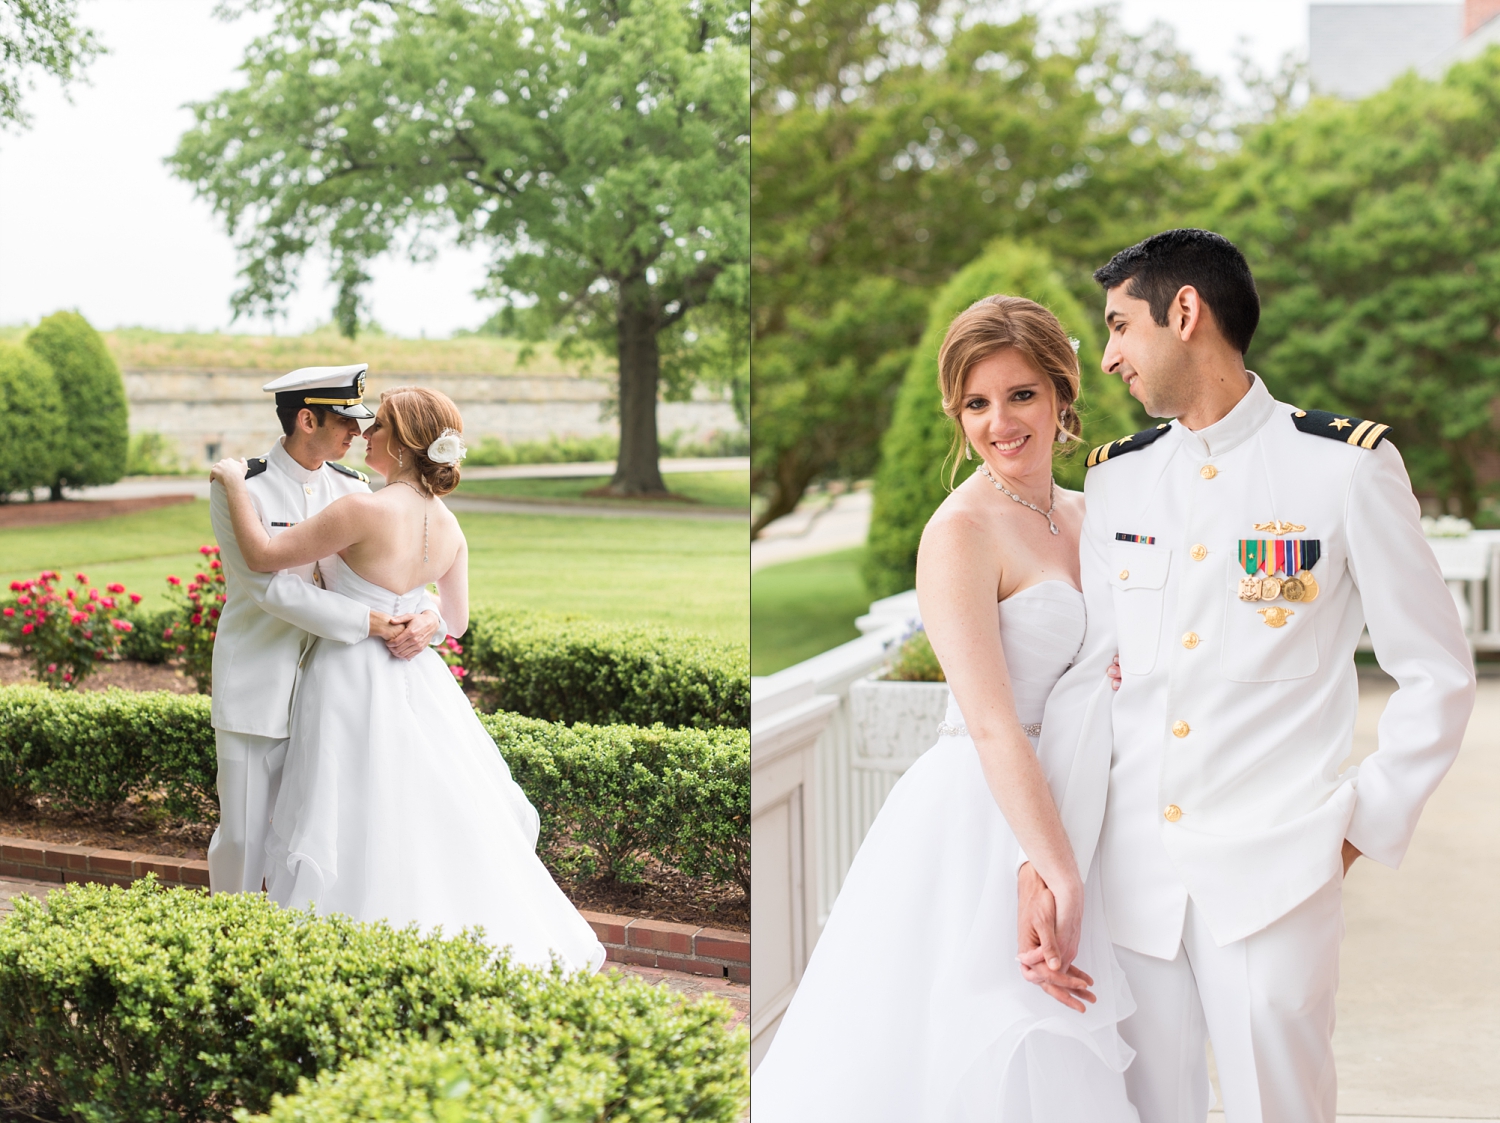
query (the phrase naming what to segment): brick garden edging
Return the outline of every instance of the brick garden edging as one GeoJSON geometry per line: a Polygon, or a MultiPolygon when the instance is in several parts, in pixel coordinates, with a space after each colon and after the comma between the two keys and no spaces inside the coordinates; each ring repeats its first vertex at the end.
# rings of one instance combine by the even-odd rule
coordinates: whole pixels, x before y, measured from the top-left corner
{"type": "MultiPolygon", "coordinates": [[[[581,910],[612,961],[710,977],[746,984],[750,983],[750,942],[748,933],[581,910]]],[[[0,876],[56,883],[90,882],[125,887],[153,872],[164,886],[208,889],[208,862],[160,855],[81,847],[0,835],[0,876]]]]}
{"type": "Polygon", "coordinates": [[[750,984],[750,939],[748,933],[649,919],[635,919],[580,909],[606,950],[608,959],[636,966],[654,967],[684,973],[723,978],[735,983],[750,984]]]}
{"type": "Polygon", "coordinates": [[[14,877],[58,883],[89,882],[125,887],[153,872],[164,886],[208,888],[208,862],[161,855],[82,847],[4,836],[0,836],[0,877],[14,877]]]}

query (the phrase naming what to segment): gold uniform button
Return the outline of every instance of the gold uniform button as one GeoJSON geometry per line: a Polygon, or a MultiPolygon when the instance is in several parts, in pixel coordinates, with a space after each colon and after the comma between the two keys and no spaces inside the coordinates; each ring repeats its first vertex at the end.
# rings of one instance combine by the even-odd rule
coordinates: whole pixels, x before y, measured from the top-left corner
{"type": "Polygon", "coordinates": [[[1216,467],[1211,464],[1205,464],[1200,470],[1200,476],[1206,480],[1211,480],[1218,474],[1216,467]]]}
{"type": "Polygon", "coordinates": [[[1123,581],[1128,580],[1129,576],[1129,570],[1122,570],[1119,574],[1119,580],[1123,581]]]}
{"type": "Polygon", "coordinates": [[[1186,648],[1191,650],[1197,647],[1200,642],[1200,637],[1195,633],[1190,631],[1183,636],[1182,641],[1182,645],[1186,648]]]}
{"type": "Polygon", "coordinates": [[[1177,805],[1171,804],[1166,807],[1164,811],[1164,816],[1167,821],[1175,823],[1181,819],[1183,812],[1177,805]]]}
{"type": "Polygon", "coordinates": [[[314,489],[309,485],[304,488],[306,494],[312,496],[314,489]]]}
{"type": "Polygon", "coordinates": [[[1173,723],[1172,729],[1173,735],[1180,739],[1188,736],[1191,730],[1189,724],[1181,719],[1173,723]]]}
{"type": "Polygon", "coordinates": [[[1191,558],[1195,561],[1201,561],[1205,559],[1208,553],[1206,546],[1200,543],[1193,546],[1190,551],[1191,558]]]}

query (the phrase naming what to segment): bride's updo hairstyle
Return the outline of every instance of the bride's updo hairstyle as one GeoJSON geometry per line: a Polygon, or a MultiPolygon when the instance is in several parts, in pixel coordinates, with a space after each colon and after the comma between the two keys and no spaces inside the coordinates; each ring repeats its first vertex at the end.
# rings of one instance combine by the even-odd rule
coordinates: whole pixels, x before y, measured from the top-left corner
{"type": "Polygon", "coordinates": [[[1057,440],[1081,440],[1081,422],[1075,407],[1079,395],[1080,373],[1076,349],[1057,318],[1046,308],[1028,299],[996,294],[975,302],[950,323],[939,352],[938,362],[943,411],[954,421],[955,436],[949,456],[955,459],[948,483],[952,486],[966,442],[961,417],[966,377],[974,366],[1007,347],[1019,351],[1052,385],[1060,418],[1057,440]]]}
{"type": "Polygon", "coordinates": [[[395,456],[399,450],[408,463],[415,462],[420,483],[428,494],[441,497],[457,488],[460,478],[459,462],[439,463],[429,458],[428,450],[447,429],[462,433],[463,424],[461,414],[453,401],[443,393],[423,387],[408,386],[392,388],[384,392],[376,412],[376,421],[383,425],[389,435],[391,456],[395,456]]]}

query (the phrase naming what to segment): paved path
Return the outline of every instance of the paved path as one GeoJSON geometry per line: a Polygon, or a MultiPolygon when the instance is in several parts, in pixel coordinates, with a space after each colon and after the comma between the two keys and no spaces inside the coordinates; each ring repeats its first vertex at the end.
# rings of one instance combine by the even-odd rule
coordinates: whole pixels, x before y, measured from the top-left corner
{"type": "MultiPolygon", "coordinates": [[[[606,972],[613,971],[627,977],[637,977],[654,986],[664,986],[691,999],[712,996],[725,1000],[734,1010],[733,1024],[736,1028],[749,1017],[750,989],[748,985],[733,983],[725,979],[699,976],[649,967],[610,962],[605,967],[606,972]]],[[[56,884],[23,879],[0,879],[0,921],[12,912],[14,898],[21,895],[44,896],[48,890],[57,888],[56,884]]]]}
{"type": "Polygon", "coordinates": [[[753,572],[765,566],[855,548],[864,544],[868,534],[873,497],[867,488],[835,496],[817,495],[803,500],[795,511],[769,524],[751,544],[751,568],[753,572]]]}

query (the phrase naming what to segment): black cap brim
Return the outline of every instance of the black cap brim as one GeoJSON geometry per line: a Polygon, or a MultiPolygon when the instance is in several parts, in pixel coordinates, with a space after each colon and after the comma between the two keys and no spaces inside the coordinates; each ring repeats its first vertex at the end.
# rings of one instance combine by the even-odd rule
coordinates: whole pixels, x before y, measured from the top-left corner
{"type": "Polygon", "coordinates": [[[357,405],[348,407],[340,406],[325,407],[333,412],[343,416],[359,420],[372,420],[377,415],[362,403],[357,405]]]}

